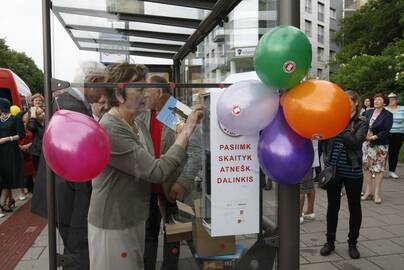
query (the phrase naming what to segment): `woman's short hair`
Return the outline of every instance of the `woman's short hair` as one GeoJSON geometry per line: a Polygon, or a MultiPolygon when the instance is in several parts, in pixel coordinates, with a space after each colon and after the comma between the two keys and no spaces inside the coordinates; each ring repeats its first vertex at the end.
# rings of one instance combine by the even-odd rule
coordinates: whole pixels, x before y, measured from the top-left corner
{"type": "Polygon", "coordinates": [[[33,95],[32,94],[30,101],[30,106],[33,106],[33,101],[38,98],[42,99],[42,101],[44,101],[44,97],[41,95],[43,94],[37,93],[33,95]]]}
{"type": "Polygon", "coordinates": [[[382,93],[376,93],[373,98],[375,99],[379,97],[383,99],[384,101],[386,99],[385,95],[382,93]]]}
{"type": "MultiPolygon", "coordinates": [[[[132,82],[145,81],[147,76],[148,71],[147,67],[143,65],[139,65],[124,63],[120,63],[118,64],[114,64],[110,65],[106,68],[106,72],[104,82],[107,83],[128,83],[132,82]]],[[[111,106],[118,106],[119,102],[115,95],[117,94],[121,95],[126,100],[126,88],[119,88],[117,87],[113,89],[108,89],[107,93],[107,97],[111,106]]]]}

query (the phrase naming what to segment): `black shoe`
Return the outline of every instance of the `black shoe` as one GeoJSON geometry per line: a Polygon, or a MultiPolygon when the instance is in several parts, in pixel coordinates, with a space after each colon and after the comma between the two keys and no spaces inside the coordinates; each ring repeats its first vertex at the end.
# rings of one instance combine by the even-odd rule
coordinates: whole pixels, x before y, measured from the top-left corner
{"type": "Polygon", "coordinates": [[[327,243],[329,242],[325,243],[323,247],[321,248],[320,253],[322,256],[326,256],[330,255],[331,252],[335,250],[335,248],[334,243],[327,243]]]}
{"type": "Polygon", "coordinates": [[[10,213],[14,211],[8,206],[2,205],[1,206],[0,204],[0,208],[2,212],[10,213]]]}
{"type": "Polygon", "coordinates": [[[356,259],[360,258],[360,254],[358,250],[356,245],[349,245],[349,254],[352,259],[356,259]]]}

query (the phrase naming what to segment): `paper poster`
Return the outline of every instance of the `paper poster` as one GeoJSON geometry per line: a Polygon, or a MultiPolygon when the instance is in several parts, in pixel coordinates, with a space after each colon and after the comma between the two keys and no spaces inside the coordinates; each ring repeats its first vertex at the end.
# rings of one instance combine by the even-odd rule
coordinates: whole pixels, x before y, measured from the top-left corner
{"type": "Polygon", "coordinates": [[[219,124],[216,113],[216,105],[222,90],[210,92],[210,125],[211,177],[211,219],[210,230],[212,236],[237,235],[259,233],[259,163],[257,153],[259,134],[251,136],[242,136],[229,132],[219,124]]]}

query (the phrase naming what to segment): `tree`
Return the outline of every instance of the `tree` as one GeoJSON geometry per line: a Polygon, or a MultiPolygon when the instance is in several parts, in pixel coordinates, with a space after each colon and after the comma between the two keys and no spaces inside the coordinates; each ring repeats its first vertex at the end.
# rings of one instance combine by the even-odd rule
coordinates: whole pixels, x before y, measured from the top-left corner
{"type": "Polygon", "coordinates": [[[35,64],[33,60],[24,53],[20,53],[10,49],[6,44],[5,39],[0,39],[0,67],[10,69],[18,75],[21,79],[25,81],[30,88],[33,93],[43,92],[43,73],[35,64]]]}
{"type": "Polygon", "coordinates": [[[403,39],[404,19],[404,1],[390,0],[371,0],[351,16],[342,19],[340,23],[340,30],[335,34],[335,39],[342,47],[340,51],[337,55],[337,60],[344,63],[350,60],[353,56],[362,54],[375,55],[381,54],[383,50],[390,43],[398,39],[403,39]]]}
{"type": "Polygon", "coordinates": [[[335,39],[342,47],[337,56],[335,64],[339,65],[339,69],[331,76],[331,80],[342,86],[345,89],[350,89],[358,91],[361,95],[372,95],[377,92],[386,92],[393,91],[404,94],[404,42],[403,38],[404,20],[404,1],[388,0],[370,0],[367,4],[353,14],[353,16],[345,18],[341,21],[341,26],[340,31],[336,34],[335,39]]]}
{"type": "Polygon", "coordinates": [[[383,92],[392,91],[404,94],[404,39],[390,44],[380,55],[371,55],[363,54],[358,56],[354,56],[346,63],[342,63],[338,71],[331,76],[331,80],[342,86],[345,89],[351,89],[357,91],[363,95],[367,96],[375,94],[377,92],[383,92]]]}

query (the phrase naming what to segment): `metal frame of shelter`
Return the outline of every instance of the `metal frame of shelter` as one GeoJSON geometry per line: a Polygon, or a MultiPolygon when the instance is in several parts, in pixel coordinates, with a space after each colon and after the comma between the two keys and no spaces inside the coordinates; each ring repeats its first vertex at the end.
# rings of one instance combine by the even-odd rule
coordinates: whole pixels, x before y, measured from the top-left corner
{"type": "MultiPolygon", "coordinates": [[[[228,21],[227,16],[242,0],[137,0],[141,2],[151,2],[181,7],[187,7],[210,11],[204,19],[195,19],[117,12],[113,12],[58,6],[52,5],[52,0],[42,0],[44,63],[44,88],[46,111],[46,123],[48,123],[52,115],[52,91],[67,87],[66,83],[52,78],[51,23],[51,9],[55,15],[80,50],[96,51],[114,53],[124,53],[132,55],[173,59],[173,66],[155,66],[156,69],[170,71],[170,77],[174,82],[169,84],[132,84],[141,87],[202,88],[221,88],[229,86],[222,84],[188,84],[180,82],[180,69],[181,61],[190,53],[195,52],[197,47],[216,26],[221,26],[228,21]],[[66,24],[63,18],[62,13],[119,20],[126,23],[133,22],[171,26],[193,29],[193,34],[174,33],[90,26],[86,25],[66,24]],[[185,42],[181,45],[166,44],[147,42],[135,42],[77,37],[73,35],[72,30],[89,31],[93,32],[118,34],[125,36],[185,42]],[[126,46],[140,48],[135,50],[119,50],[96,48],[81,46],[79,42],[87,42],[126,46]]],[[[260,233],[257,241],[246,253],[234,269],[272,269],[276,254],[278,269],[283,270],[299,269],[299,185],[290,186],[278,185],[278,224],[276,229],[260,233]]],[[[56,270],[61,258],[56,255],[56,239],[55,180],[53,172],[47,167],[46,179],[47,185],[49,251],[49,269],[56,270]]],[[[300,26],[300,0],[278,0],[278,24],[300,26]]],[[[91,84],[92,87],[105,87],[105,84],[91,84]]],[[[264,218],[259,224],[267,223],[264,218]]],[[[261,201],[260,211],[262,217],[262,202],[261,201]]],[[[110,86],[118,87],[114,83],[110,86]]],[[[262,188],[260,195],[262,199],[262,188]]]]}

